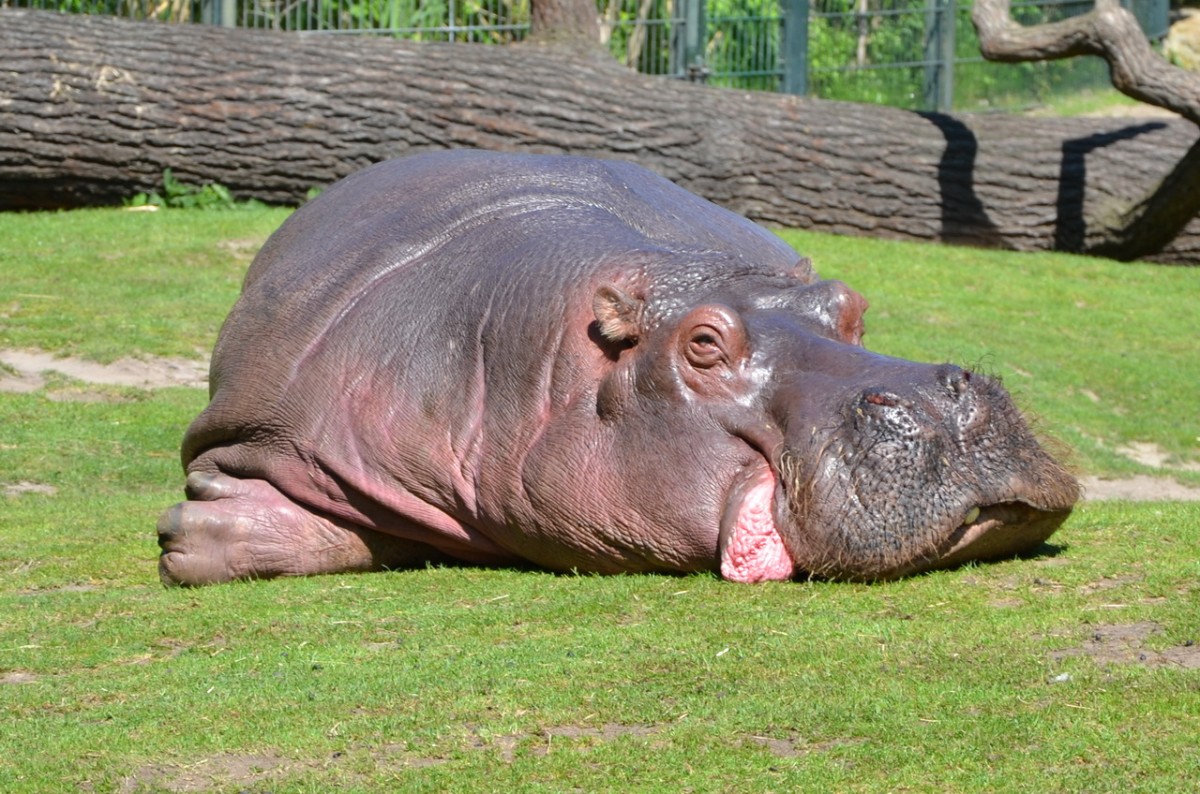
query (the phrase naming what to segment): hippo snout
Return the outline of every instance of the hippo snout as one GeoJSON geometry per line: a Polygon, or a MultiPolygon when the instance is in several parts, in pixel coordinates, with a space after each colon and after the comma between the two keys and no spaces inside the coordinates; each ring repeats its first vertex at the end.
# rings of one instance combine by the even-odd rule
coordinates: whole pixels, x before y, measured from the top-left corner
{"type": "Polygon", "coordinates": [[[779,522],[783,539],[799,568],[815,575],[854,579],[884,579],[955,564],[970,559],[998,559],[1041,544],[1064,521],[1079,496],[1079,483],[1043,450],[1010,397],[996,379],[953,366],[914,365],[904,382],[845,390],[840,422],[821,431],[797,427],[778,465],[784,505],[779,522]]]}

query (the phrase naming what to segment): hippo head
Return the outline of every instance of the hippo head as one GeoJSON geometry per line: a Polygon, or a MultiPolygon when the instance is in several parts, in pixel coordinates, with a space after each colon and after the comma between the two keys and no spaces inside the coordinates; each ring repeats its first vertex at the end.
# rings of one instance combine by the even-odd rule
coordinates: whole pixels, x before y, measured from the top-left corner
{"type": "Polygon", "coordinates": [[[630,415],[639,399],[667,394],[684,420],[673,432],[690,437],[721,435],[722,444],[699,443],[693,455],[715,458],[724,478],[718,497],[720,568],[725,578],[737,581],[783,580],[797,574],[851,580],[887,579],[974,560],[996,560],[1036,547],[1058,528],[1080,496],[1079,484],[1042,448],[998,379],[954,366],[916,363],[869,352],[861,346],[866,299],[838,281],[818,280],[805,259],[794,272],[781,277],[756,275],[724,280],[719,286],[656,297],[632,285],[602,284],[594,296],[595,329],[618,364],[599,386],[599,412],[630,415]]]}

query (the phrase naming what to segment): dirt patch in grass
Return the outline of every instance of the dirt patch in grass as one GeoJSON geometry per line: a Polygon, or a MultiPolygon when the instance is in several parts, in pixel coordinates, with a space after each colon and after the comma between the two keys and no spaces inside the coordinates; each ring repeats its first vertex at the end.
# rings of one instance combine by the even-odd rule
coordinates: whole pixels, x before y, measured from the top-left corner
{"type": "Polygon", "coordinates": [[[266,754],[222,754],[187,765],[149,765],[124,778],[118,790],[124,794],[147,791],[188,792],[203,792],[229,789],[238,790],[243,786],[250,786],[273,780],[277,781],[309,767],[307,763],[290,762],[278,756],[266,754]]]}
{"type": "Polygon", "coordinates": [[[1146,640],[1162,632],[1162,626],[1152,621],[1143,621],[1138,623],[1105,625],[1096,626],[1089,640],[1081,647],[1064,649],[1051,654],[1052,659],[1059,660],[1067,657],[1084,655],[1092,657],[1098,664],[1140,664],[1148,666],[1177,666],[1192,669],[1200,669],[1200,646],[1193,639],[1159,652],[1145,646],[1146,640]]]}
{"type": "Polygon", "coordinates": [[[57,488],[50,485],[22,480],[15,483],[0,483],[0,494],[7,498],[15,498],[27,494],[35,494],[51,496],[57,494],[57,488]]]}
{"type": "MultiPolygon", "coordinates": [[[[1085,490],[1085,499],[1096,500],[1167,500],[1200,501],[1200,488],[1185,485],[1168,476],[1153,476],[1141,474],[1119,479],[1104,479],[1096,477],[1086,477],[1080,478],[1085,490]]],[[[1130,460],[1169,475],[1174,472],[1200,472],[1200,463],[1177,459],[1156,444],[1140,442],[1132,442],[1119,447],[1114,451],[1130,460]]]]}
{"type": "Polygon", "coordinates": [[[1135,475],[1127,478],[1117,479],[1103,479],[1096,477],[1086,477],[1080,478],[1085,490],[1085,500],[1116,500],[1149,501],[1174,500],[1183,501],[1200,501],[1200,489],[1182,484],[1171,478],[1163,478],[1144,475],[1135,475]]]}
{"type": "Polygon", "coordinates": [[[1142,464],[1154,468],[1175,469],[1195,472],[1200,470],[1200,463],[1175,460],[1171,454],[1154,443],[1132,442],[1114,450],[1123,456],[1142,464]]]}
{"type": "Polygon", "coordinates": [[[785,738],[781,738],[753,735],[746,737],[749,742],[763,746],[775,755],[784,758],[796,758],[819,752],[825,752],[839,747],[862,743],[862,739],[836,739],[814,742],[809,742],[798,735],[792,734],[785,738]]]}
{"type": "Polygon", "coordinates": [[[27,596],[40,596],[49,594],[94,592],[99,589],[97,585],[80,583],[75,583],[56,586],[23,588],[17,591],[20,595],[27,596]]]}
{"type": "Polygon", "coordinates": [[[648,737],[662,732],[662,727],[653,725],[606,723],[599,726],[577,725],[548,726],[537,733],[515,734],[484,738],[474,733],[471,748],[496,751],[504,762],[513,762],[517,748],[531,743],[530,752],[539,758],[553,752],[556,741],[560,747],[565,743],[570,747],[608,742],[625,736],[648,737]]]}
{"type": "Polygon", "coordinates": [[[542,735],[550,738],[557,737],[570,739],[593,738],[604,740],[610,740],[624,736],[650,736],[661,732],[662,728],[651,725],[638,724],[628,725],[612,723],[607,723],[599,727],[574,725],[558,726],[544,729],[542,735]]]}
{"type": "MultiPolygon", "coordinates": [[[[219,754],[190,763],[154,764],[141,767],[124,778],[118,790],[124,794],[147,791],[200,792],[231,790],[284,784],[288,778],[316,769],[327,769],[364,752],[380,767],[392,770],[424,768],[446,763],[448,758],[423,756],[409,751],[402,742],[378,747],[338,752],[323,760],[290,759],[269,752],[248,754],[219,754]]],[[[484,736],[474,730],[469,738],[469,749],[496,753],[505,764],[513,761],[519,748],[526,747],[535,756],[546,756],[559,747],[578,748],[611,741],[625,736],[648,737],[661,733],[665,728],[652,725],[607,723],[599,726],[567,725],[547,727],[538,732],[484,736]]],[[[794,739],[781,741],[790,742],[792,749],[783,748],[785,754],[797,755],[823,748],[818,744],[808,745],[794,739]]]]}
{"type": "MultiPolygon", "coordinates": [[[[190,763],[148,765],[137,770],[124,778],[118,790],[126,794],[145,791],[202,792],[284,784],[288,778],[311,770],[329,768],[359,752],[335,753],[324,761],[288,759],[272,753],[240,754],[221,754],[190,763]]],[[[560,749],[581,750],[628,736],[646,738],[660,735],[666,727],[657,725],[606,723],[602,725],[563,725],[547,727],[537,732],[485,736],[474,730],[468,740],[468,749],[495,753],[505,763],[512,763],[522,747],[533,756],[544,757],[560,749]]],[[[807,740],[796,733],[783,737],[753,735],[743,736],[742,741],[761,746],[780,758],[797,758],[859,743],[860,739],[807,740]]],[[[378,766],[392,770],[425,768],[446,763],[449,758],[421,756],[410,752],[402,742],[364,750],[378,766]]]]}
{"type": "Polygon", "coordinates": [[[1105,576],[1095,582],[1082,586],[1079,590],[1085,594],[1107,591],[1138,583],[1144,579],[1143,575],[1135,574],[1125,574],[1116,576],[1105,576]]]}
{"type": "Polygon", "coordinates": [[[158,357],[125,358],[106,364],[69,357],[58,357],[45,351],[0,349],[0,391],[29,393],[46,386],[45,372],[54,372],[88,384],[132,387],[148,389],[176,386],[207,388],[208,374],[208,360],[158,357]]]}
{"type": "Polygon", "coordinates": [[[218,248],[229,253],[242,264],[249,264],[262,246],[267,238],[246,238],[244,239],[222,240],[217,243],[218,248]]]}

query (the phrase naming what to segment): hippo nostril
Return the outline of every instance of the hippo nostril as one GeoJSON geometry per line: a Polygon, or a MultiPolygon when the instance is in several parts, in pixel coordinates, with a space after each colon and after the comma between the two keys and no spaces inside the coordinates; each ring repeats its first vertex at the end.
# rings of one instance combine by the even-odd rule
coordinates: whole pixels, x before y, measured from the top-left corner
{"type": "Polygon", "coordinates": [[[913,408],[913,401],[903,398],[893,393],[884,391],[868,391],[863,393],[860,399],[862,405],[868,408],[872,406],[880,408],[897,408],[909,410],[913,408]]]}
{"type": "Polygon", "coordinates": [[[872,405],[889,407],[893,407],[899,404],[898,399],[892,395],[880,393],[869,393],[863,396],[863,401],[872,405]]]}

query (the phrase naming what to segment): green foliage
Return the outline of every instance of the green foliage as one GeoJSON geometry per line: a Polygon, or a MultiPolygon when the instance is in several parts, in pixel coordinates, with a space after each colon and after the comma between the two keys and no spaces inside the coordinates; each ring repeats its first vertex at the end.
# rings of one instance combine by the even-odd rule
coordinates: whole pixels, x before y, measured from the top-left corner
{"type": "Polygon", "coordinates": [[[241,10],[238,17],[254,19],[254,25],[288,30],[323,31],[362,30],[379,32],[414,41],[450,41],[505,44],[523,37],[529,18],[529,0],[343,0],[339,2],[307,0],[281,5],[261,0],[239,0],[241,10]]]}
{"type": "Polygon", "coordinates": [[[919,107],[922,100],[923,68],[873,68],[881,65],[899,63],[918,63],[925,58],[923,43],[925,32],[924,0],[888,4],[886,10],[877,4],[875,10],[894,12],[886,16],[868,16],[855,13],[855,0],[824,0],[814,4],[816,12],[810,20],[809,63],[811,93],[822,98],[896,105],[903,107],[919,107]],[[859,59],[859,41],[865,46],[859,59]]]}
{"type": "Polygon", "coordinates": [[[201,0],[7,0],[0,5],[6,6],[38,8],[52,10],[64,13],[110,15],[142,20],[155,20],[161,22],[187,22],[200,17],[201,0]]]}
{"type": "MultiPolygon", "coordinates": [[[[808,44],[810,94],[821,98],[884,104],[915,109],[925,106],[928,0],[867,0],[860,14],[859,0],[813,0],[808,44]]],[[[448,41],[504,44],[523,39],[529,27],[529,0],[298,0],[282,4],[267,0],[237,0],[235,18],[243,26],[296,31],[364,31],[419,41],[448,41]]],[[[1021,64],[986,64],[980,57],[968,3],[959,3],[955,20],[954,107],[970,111],[1054,104],[1058,97],[1109,85],[1106,65],[1096,57],[1021,64]]],[[[742,89],[779,90],[782,73],[782,19],[779,0],[708,0],[704,54],[711,84],[742,89]]],[[[645,73],[679,76],[688,70],[681,53],[672,53],[680,4],[667,0],[596,0],[599,16],[610,21],[608,45],[615,57],[645,73]]],[[[11,0],[18,5],[176,21],[200,20],[202,4],[186,0],[150,3],[146,0],[11,0]]],[[[1054,21],[1090,10],[1093,0],[1051,4],[1019,3],[1013,6],[1013,17],[1026,24],[1054,21]]]]}
{"type": "MultiPolygon", "coordinates": [[[[34,394],[0,393],[0,772],[5,792],[147,791],[805,791],[1174,792],[1199,777],[1200,693],[1194,672],[1173,661],[1200,640],[1197,594],[1200,504],[1087,503],[1038,556],[873,585],[812,582],[730,585],[711,575],[589,577],[458,567],[246,583],[193,590],[165,590],[157,584],[154,522],[181,494],[179,436],[207,399],[203,389],[138,390],[91,387],[82,401],[77,385],[59,379],[34,394]],[[21,480],[56,492],[4,492],[21,480]]],[[[886,353],[978,363],[1002,375],[1050,430],[1109,449],[1126,436],[1164,446],[1184,461],[1196,461],[1194,385],[1200,381],[1194,296],[1200,271],[1039,254],[982,251],[787,232],[787,240],[870,297],[868,345],[886,353]]],[[[209,349],[253,252],[288,211],[260,208],[242,213],[138,213],[115,210],[0,215],[0,343],[87,356],[184,353],[209,349]]],[[[1098,446],[1081,450],[1080,468],[1102,474],[1121,465],[1098,446]]]]}
{"type": "MultiPolygon", "coordinates": [[[[810,24],[809,61],[811,94],[823,98],[891,105],[913,109],[923,109],[926,74],[927,0],[869,0],[867,17],[856,13],[857,0],[816,0],[810,24]],[[865,57],[859,60],[860,37],[865,57]]],[[[954,107],[969,110],[1030,107],[1051,101],[1054,97],[1109,84],[1106,64],[1096,58],[1079,58],[1056,61],[1014,64],[987,63],[982,60],[968,4],[958,4],[955,23],[954,107]]],[[[1053,22],[1091,9],[1089,1],[1043,6],[1024,4],[1014,6],[1014,18],[1025,24],[1053,22]]]]}
{"type": "Polygon", "coordinates": [[[1143,104],[1119,92],[1115,88],[1107,87],[1099,90],[1082,90],[1068,94],[1057,94],[1049,96],[1044,106],[1032,112],[1033,115],[1068,117],[1093,114],[1102,111],[1124,108],[1128,109],[1145,108],[1143,104]]]}
{"type": "Polygon", "coordinates": [[[709,0],[707,7],[709,37],[706,49],[706,60],[713,77],[709,80],[710,84],[755,90],[778,90],[780,83],[781,29],[778,3],[759,0],[709,0]]]}
{"type": "Polygon", "coordinates": [[[641,73],[667,75],[677,73],[681,66],[674,63],[670,45],[675,23],[671,20],[672,0],[652,0],[643,8],[643,0],[597,0],[598,11],[605,20],[605,28],[608,33],[608,47],[614,58],[635,68],[641,73]],[[645,10],[644,18],[639,15],[645,10]]]}
{"type": "MultiPolygon", "coordinates": [[[[970,20],[970,6],[959,10],[956,37],[956,56],[959,60],[955,73],[955,107],[964,110],[1023,109],[1057,103],[1083,92],[1096,92],[1111,88],[1108,66],[1102,59],[1090,55],[1060,60],[1009,64],[984,62],[980,56],[977,36],[970,20]]],[[[1093,2],[1086,0],[1081,2],[1045,6],[1017,5],[1013,7],[1013,18],[1025,25],[1056,22],[1091,10],[1093,2]]]]}
{"type": "MultiPolygon", "coordinates": [[[[821,98],[892,105],[920,110],[925,104],[930,14],[927,0],[869,0],[861,12],[858,0],[814,0],[809,21],[808,62],[810,94],[821,98]]],[[[1107,67],[1096,57],[1023,64],[994,64],[982,62],[968,4],[959,4],[955,18],[955,104],[968,110],[1034,106],[1054,101],[1056,97],[1108,85],[1107,67]]],[[[708,0],[705,54],[710,84],[742,89],[779,90],[782,74],[782,22],[779,3],[774,0],[708,0]]],[[[648,9],[656,44],[646,44],[636,64],[640,71],[657,74],[679,74],[686,66],[674,61],[667,45],[671,35],[670,6],[661,0],[655,0],[648,9]]],[[[1055,21],[1090,9],[1091,1],[1058,5],[1017,5],[1013,15],[1026,24],[1055,21]]],[[[641,4],[635,0],[612,0],[619,4],[618,22],[609,44],[615,55],[623,60],[633,38],[631,30],[641,4]]],[[[598,0],[602,13],[608,3],[598,0]]]]}
{"type": "Polygon", "coordinates": [[[265,206],[256,200],[237,201],[225,186],[215,183],[209,183],[199,187],[187,185],[175,178],[170,168],[163,171],[163,192],[138,193],[124,203],[129,207],[154,206],[163,208],[180,209],[225,210],[259,208],[265,206]]]}

